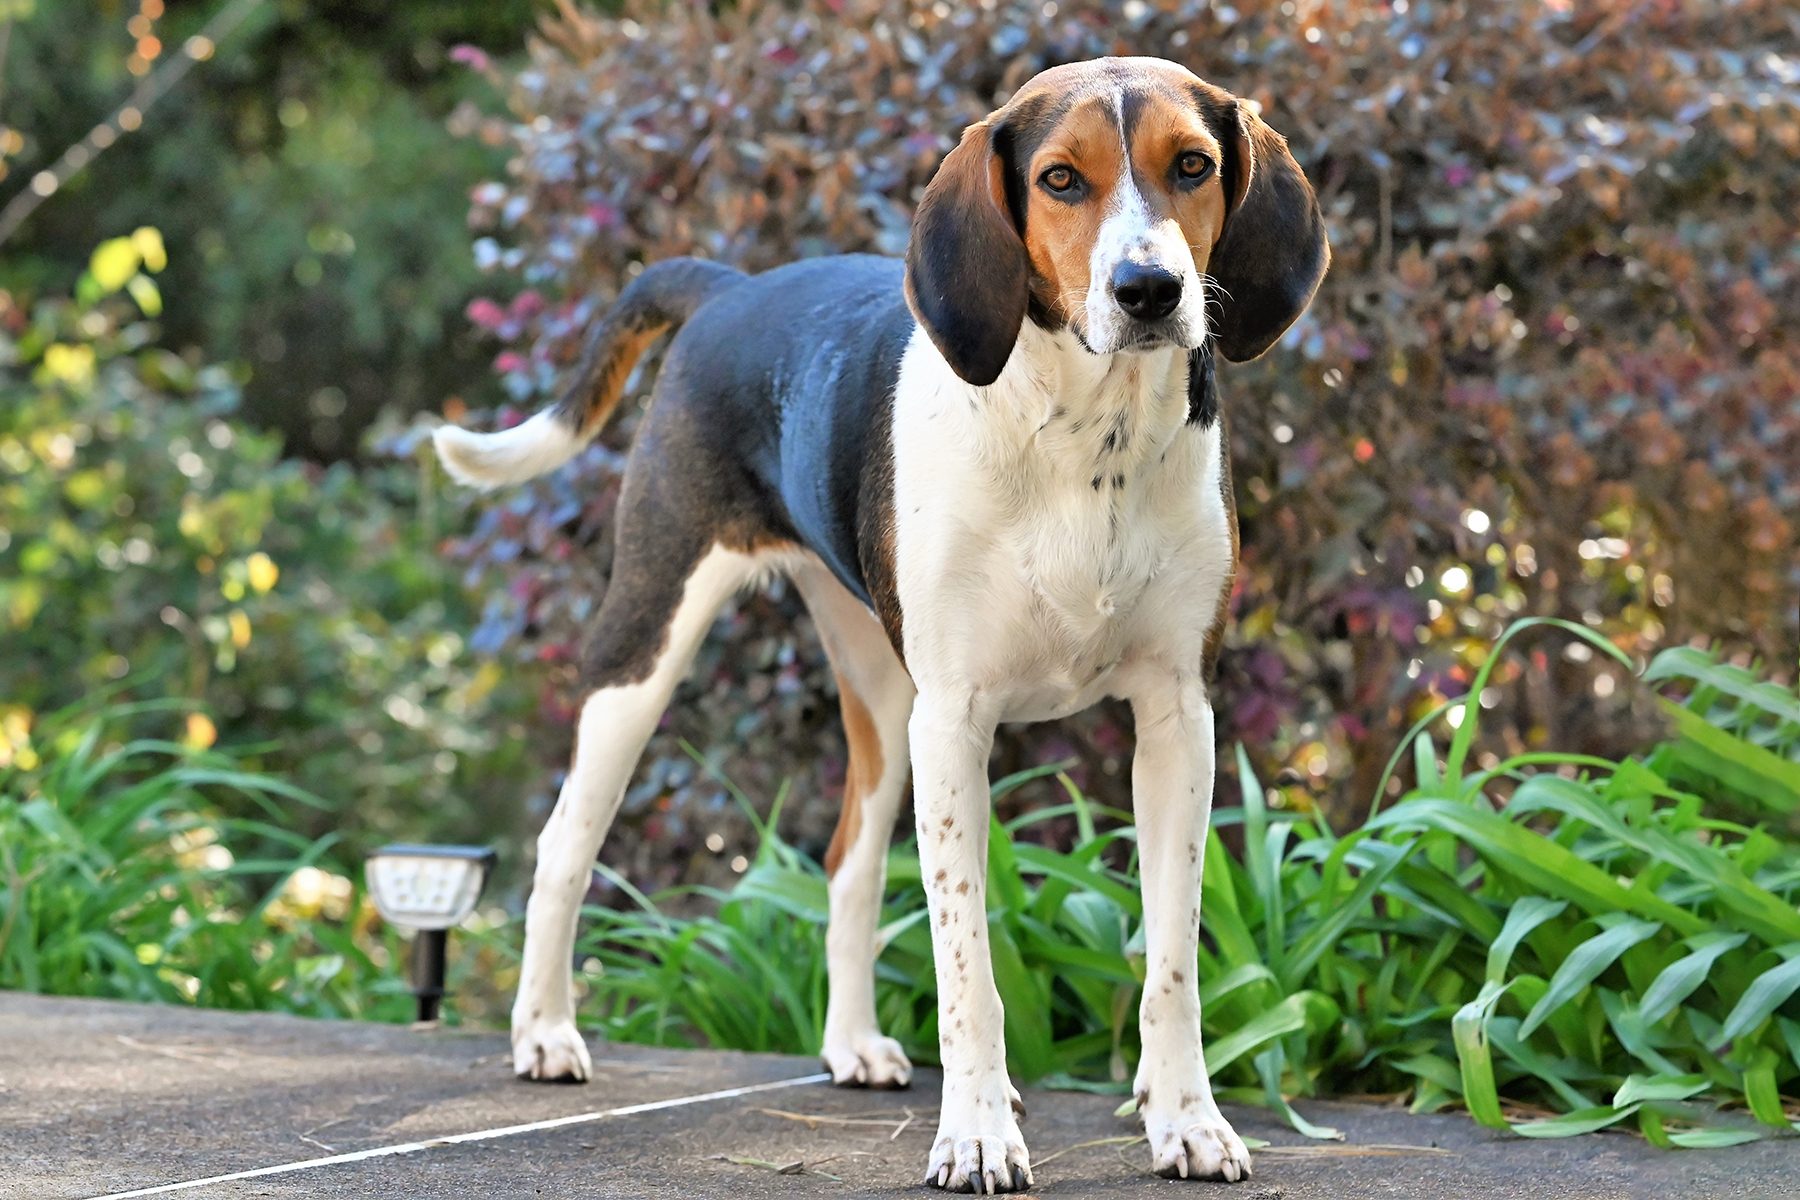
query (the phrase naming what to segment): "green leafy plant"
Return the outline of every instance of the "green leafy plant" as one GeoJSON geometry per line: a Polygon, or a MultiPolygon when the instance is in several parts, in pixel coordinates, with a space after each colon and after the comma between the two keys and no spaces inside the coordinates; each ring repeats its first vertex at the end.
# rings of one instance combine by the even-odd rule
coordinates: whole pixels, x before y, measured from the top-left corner
{"type": "MultiPolygon", "coordinates": [[[[30,727],[15,718],[0,722],[0,989],[332,1017],[407,1022],[416,1010],[403,976],[405,937],[379,920],[361,882],[359,858],[334,834],[315,839],[295,831],[305,814],[329,809],[326,801],[251,765],[236,750],[197,748],[182,738],[195,713],[185,700],[119,701],[115,689],[42,717],[30,727]]],[[[478,913],[451,959],[449,1020],[495,1019],[505,1005],[491,981],[518,957],[515,934],[500,912],[478,913]]]]}
{"type": "MultiPolygon", "coordinates": [[[[1703,743],[1724,763],[1793,763],[1790,694],[1696,651],[1672,650],[1646,670],[1727,741],[1680,726],[1644,756],[1618,761],[1534,751],[1472,767],[1481,679],[1451,728],[1440,715],[1408,739],[1418,785],[1343,836],[1316,816],[1273,807],[1240,750],[1241,805],[1219,809],[1206,847],[1203,942],[1197,963],[1211,1068],[1222,1096],[1272,1106],[1310,1137],[1337,1136],[1296,1110],[1296,1100],[1340,1093],[1405,1094],[1416,1111],[1464,1105],[1477,1121],[1533,1137],[1568,1136],[1629,1122],[1660,1146],[1718,1146],[1791,1131],[1800,1053],[1800,843],[1773,830],[1716,815],[1715,800],[1738,776],[1699,772],[1691,746],[1703,743]]],[[[128,731],[192,715],[182,702],[74,709],[0,727],[0,987],[400,1021],[411,1009],[395,969],[402,941],[375,922],[335,843],[293,835],[294,815],[319,801],[222,753],[128,731]],[[253,858],[232,853],[244,845],[280,848],[253,858]]],[[[761,840],[755,860],[731,889],[674,888],[649,897],[607,871],[630,907],[587,910],[581,1013],[615,1041],[809,1053],[817,1048],[826,1000],[824,871],[779,836],[785,792],[766,819],[735,789],[761,840]]],[[[1023,1079],[1123,1094],[1138,1052],[1135,1016],[1143,979],[1142,917],[1129,815],[1090,801],[1056,763],[999,780],[996,798],[1049,777],[1065,802],[990,826],[989,925],[1013,1070],[1023,1079]],[[1066,852],[1037,840],[1065,821],[1077,830],[1066,852]]],[[[892,852],[877,985],[881,1024],[921,1062],[936,1056],[932,948],[916,855],[908,843],[892,852]]],[[[453,956],[453,984],[463,1019],[499,1022],[517,975],[519,925],[486,913],[453,956]]],[[[1509,639],[1552,624],[1610,654],[1609,643],[1577,625],[1520,622],[1509,639]]],[[[1763,788],[1767,812],[1787,813],[1788,799],[1763,788]]]]}
{"type": "Polygon", "coordinates": [[[1657,752],[1650,765],[1669,779],[1760,816],[1783,818],[1790,833],[1800,830],[1800,695],[1697,649],[1678,646],[1658,655],[1645,674],[1646,680],[1684,685],[1688,692],[1681,701],[1665,700],[1664,704],[1678,735],[1657,752]]]}
{"type": "Polygon", "coordinates": [[[0,988],[333,1016],[398,1015],[406,997],[383,980],[386,948],[353,935],[353,926],[321,918],[333,906],[342,918],[356,899],[349,880],[332,872],[332,839],[312,841],[289,830],[295,807],[316,807],[321,802],[280,779],[245,769],[235,756],[152,737],[130,737],[122,732],[157,719],[178,724],[184,706],[168,702],[74,708],[48,715],[28,737],[6,744],[0,775],[0,988]],[[265,857],[238,858],[230,847],[252,843],[276,849],[265,857]],[[227,803],[257,816],[226,818],[220,808],[227,803]]]}
{"type": "MultiPolygon", "coordinates": [[[[323,469],[282,457],[280,441],[239,419],[237,374],[156,349],[150,316],[160,302],[152,279],[167,265],[161,238],[150,228],[101,243],[69,300],[41,301],[28,311],[0,302],[0,717],[23,727],[98,690],[125,686],[121,699],[180,698],[196,719],[182,735],[191,745],[231,744],[246,764],[309,791],[324,802],[289,814],[290,830],[312,838],[343,833],[358,852],[395,835],[474,839],[508,831],[544,772],[533,763],[526,714],[534,706],[529,681],[476,654],[462,633],[477,616],[437,546],[436,497],[429,475],[407,460],[323,469]]],[[[223,798],[228,814],[243,798],[223,798]]]]}
{"type": "MultiPolygon", "coordinates": [[[[1720,1145],[1790,1129],[1781,1092],[1800,1082],[1800,845],[1707,813],[1707,797],[1671,783],[1661,765],[1687,766],[1688,730],[1641,758],[1617,762],[1536,752],[1470,770],[1483,679],[1477,679],[1446,747],[1422,728],[1409,739],[1419,785],[1347,836],[1314,817],[1271,809],[1240,750],[1242,808],[1218,811],[1206,852],[1200,973],[1209,1065],[1225,1096],[1273,1105],[1311,1136],[1334,1136],[1293,1111],[1292,1098],[1339,1093],[1409,1093],[1415,1110],[1463,1103],[1477,1120],[1533,1137],[1568,1136],[1630,1120],[1659,1145],[1720,1145]]],[[[1123,1091],[1137,1050],[1134,1019],[1142,980],[1141,902],[1130,871],[1135,836],[1124,814],[1092,804],[1061,774],[1068,802],[991,828],[990,931],[1013,1069],[1025,1078],[1123,1091]],[[1080,831],[1066,854],[1032,842],[1035,827],[1070,816],[1080,831]]],[[[582,948],[593,995],[582,1011],[615,1039],[810,1053],[817,1046],[824,1011],[826,886],[822,869],[779,839],[769,818],[755,863],[730,891],[699,890],[717,909],[680,917],[693,892],[640,896],[629,911],[591,910],[582,948]]],[[[905,845],[891,855],[877,998],[884,1028],[926,1061],[937,1048],[931,950],[915,854],[905,845]]],[[[1785,725],[1791,697],[1685,650],[1658,658],[1646,678],[1731,681],[1737,704],[1730,727],[1708,727],[1739,749],[1785,725]]],[[[1609,654],[1619,653],[1591,631],[1559,622],[1520,622],[1506,637],[1553,623],[1609,654]]],[[[1001,780],[999,796],[1051,768],[1001,780]]],[[[1710,713],[1716,703],[1695,692],[1687,701],[1710,713]]]]}

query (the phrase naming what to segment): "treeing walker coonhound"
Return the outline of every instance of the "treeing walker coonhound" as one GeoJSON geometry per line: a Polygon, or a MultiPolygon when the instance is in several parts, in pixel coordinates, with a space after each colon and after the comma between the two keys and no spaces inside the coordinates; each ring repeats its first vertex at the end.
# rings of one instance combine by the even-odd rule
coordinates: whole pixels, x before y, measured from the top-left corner
{"type": "Polygon", "coordinates": [[[829,849],[828,1004],[821,1055],[840,1085],[905,1086],[912,1065],[877,1025],[873,973],[886,850],[909,773],[934,946],[944,1091],[926,1179],[940,1187],[993,1192],[1031,1185],[986,937],[987,765],[997,723],[1057,719],[1113,695],[1132,704],[1137,742],[1132,775],[1147,954],[1136,1089],[1156,1172],[1237,1181],[1250,1175],[1248,1152],[1215,1104],[1202,1052],[1196,969],[1202,855],[1214,783],[1214,727],[1206,683],[1219,642],[1236,560],[1236,521],[1211,354],[1239,361],[1264,353],[1308,306],[1330,258],[1317,199],[1280,136],[1234,96],[1166,60],[1126,57],[1060,66],[1034,77],[1001,109],[966,130],[921,197],[905,262],[869,256],[821,257],[755,275],[685,258],[644,269],[593,331],[572,384],[554,407],[503,433],[439,428],[435,446],[453,477],[486,488],[533,477],[569,460],[607,422],[643,349],[678,325],[624,474],[611,579],[587,649],[573,763],[539,845],[512,1036],[515,1071],[531,1079],[587,1079],[591,1059],[575,1024],[570,966],[579,904],[635,763],[719,608],[739,590],[777,571],[791,579],[816,622],[836,673],[850,752],[842,813],[829,849]]]}

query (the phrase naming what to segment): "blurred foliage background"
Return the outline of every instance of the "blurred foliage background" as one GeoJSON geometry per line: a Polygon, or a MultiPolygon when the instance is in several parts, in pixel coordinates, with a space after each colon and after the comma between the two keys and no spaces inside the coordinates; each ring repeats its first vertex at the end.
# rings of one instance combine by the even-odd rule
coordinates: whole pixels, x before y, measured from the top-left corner
{"type": "Polygon", "coordinates": [[[346,0],[265,0],[248,4],[152,0],[3,0],[0,17],[7,29],[0,120],[9,130],[3,187],[17,190],[111,112],[149,73],[164,68],[217,12],[248,8],[242,23],[130,130],[98,154],[0,250],[0,287],[37,294],[66,290],[100,237],[148,224],[160,228],[174,252],[163,285],[173,302],[161,319],[160,340],[247,367],[243,412],[253,423],[282,432],[288,453],[331,460],[355,454],[360,433],[380,412],[437,409],[446,396],[479,384],[486,357],[460,314],[477,280],[464,227],[468,187],[504,167],[505,147],[451,132],[445,120],[459,102],[490,91],[448,57],[458,43],[516,51],[534,10],[533,0],[487,0],[369,5],[346,0]]]}
{"type": "MultiPolygon", "coordinates": [[[[519,411],[543,401],[587,325],[642,262],[689,252],[757,269],[821,251],[901,249],[913,200],[958,132],[1044,66],[1111,52],[1168,55],[1259,104],[1321,190],[1336,261],[1311,311],[1267,359],[1223,375],[1246,551],[1218,696],[1222,732],[1245,742],[1276,803],[1354,823],[1406,725],[1441,700],[1465,693],[1500,628],[1524,615],[1578,620],[1634,655],[1695,639],[1794,678],[1800,585],[1800,367],[1792,315],[1800,310],[1800,67],[1796,10],[1785,4],[1146,3],[833,3],[627,7],[612,18],[558,6],[514,70],[479,63],[509,102],[477,127],[513,146],[508,174],[474,191],[477,258],[511,295],[475,301],[469,313],[503,351],[496,364],[519,411]]],[[[677,739],[705,747],[754,794],[796,776],[801,797],[831,794],[841,763],[827,669],[791,598],[775,595],[723,622],[625,810],[641,836],[614,840],[607,857],[666,883],[713,837],[712,785],[689,769],[677,739]]],[[[574,695],[569,659],[605,582],[610,518],[629,418],[574,468],[482,505],[473,529],[452,548],[491,597],[477,641],[549,661],[557,696],[574,695]]],[[[1651,711],[1616,668],[1578,642],[1553,652],[1529,643],[1496,667],[1483,694],[1482,762],[1550,745],[1612,754],[1645,743],[1651,711]]],[[[996,773],[1067,758],[1086,793],[1122,807],[1130,729],[1120,706],[1003,738],[996,773]]],[[[805,802],[792,817],[801,845],[821,844],[832,807],[805,802]]],[[[1009,813],[1054,800],[1045,782],[1013,793],[1009,813]]]]}
{"type": "MultiPolygon", "coordinates": [[[[1110,52],[1169,56],[1260,104],[1321,189],[1337,260],[1313,310],[1268,359],[1224,375],[1246,556],[1218,696],[1222,733],[1244,744],[1274,806],[1354,824],[1411,721],[1471,687],[1502,627],[1525,615],[1568,617],[1635,657],[1694,640],[1792,685],[1800,636],[1800,235],[1800,14],[1775,0],[1604,3],[1036,2],[623,3],[600,14],[561,0],[356,4],[332,0],[0,0],[0,196],[12,203],[108,120],[112,132],[0,244],[0,749],[30,755],[32,722],[101,688],[180,702],[133,719],[189,746],[223,745],[323,798],[289,814],[298,833],[344,832],[338,864],[390,836],[494,840],[515,855],[550,801],[566,749],[576,643],[606,584],[610,520],[631,412],[571,468],[510,494],[476,500],[445,488],[410,417],[491,408],[506,422],[544,402],[587,325],[644,262],[690,252],[758,270],[805,254],[902,248],[912,203],[957,132],[1046,65],[1110,52]],[[193,69],[133,118],[127,97],[184,53],[193,69]],[[197,54],[192,39],[229,11],[237,23],[197,54]]],[[[755,831],[683,742],[761,797],[793,781],[783,832],[801,850],[822,848],[833,822],[844,753],[824,658],[794,599],[778,589],[724,617],[646,760],[605,858],[642,886],[727,878],[755,856],[755,831]]],[[[1548,747],[1616,756],[1648,743],[1659,716],[1627,674],[1585,644],[1523,640],[1485,677],[1479,763],[1548,747]]],[[[1131,732],[1119,707],[1003,738],[996,773],[1069,760],[1071,781],[1099,804],[1122,806],[1131,732]]],[[[1058,801],[1044,778],[1008,795],[1006,816],[1058,801]]],[[[1068,843],[1078,827],[1065,817],[1033,824],[1031,837],[1068,843]]]]}

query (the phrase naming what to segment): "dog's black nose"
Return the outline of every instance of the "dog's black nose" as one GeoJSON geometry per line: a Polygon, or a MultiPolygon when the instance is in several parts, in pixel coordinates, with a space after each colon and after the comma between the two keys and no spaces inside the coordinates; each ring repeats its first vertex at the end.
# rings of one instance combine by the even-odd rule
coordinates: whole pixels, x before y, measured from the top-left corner
{"type": "Polygon", "coordinates": [[[1183,282],[1177,275],[1159,266],[1124,262],[1115,268],[1111,280],[1113,294],[1117,303],[1126,314],[1140,321],[1156,321],[1168,316],[1180,302],[1183,282]]]}

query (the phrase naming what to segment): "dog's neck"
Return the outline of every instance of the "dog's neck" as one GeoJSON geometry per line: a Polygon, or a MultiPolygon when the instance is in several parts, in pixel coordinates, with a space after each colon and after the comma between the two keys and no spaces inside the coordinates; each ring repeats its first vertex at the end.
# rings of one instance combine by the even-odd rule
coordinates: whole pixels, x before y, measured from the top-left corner
{"type": "Polygon", "coordinates": [[[1044,330],[1027,321],[1001,378],[983,392],[987,450],[998,457],[1033,462],[1038,469],[1104,491],[1159,465],[1187,420],[1186,351],[1173,347],[1099,355],[1086,350],[1072,332],[1044,330]]]}

